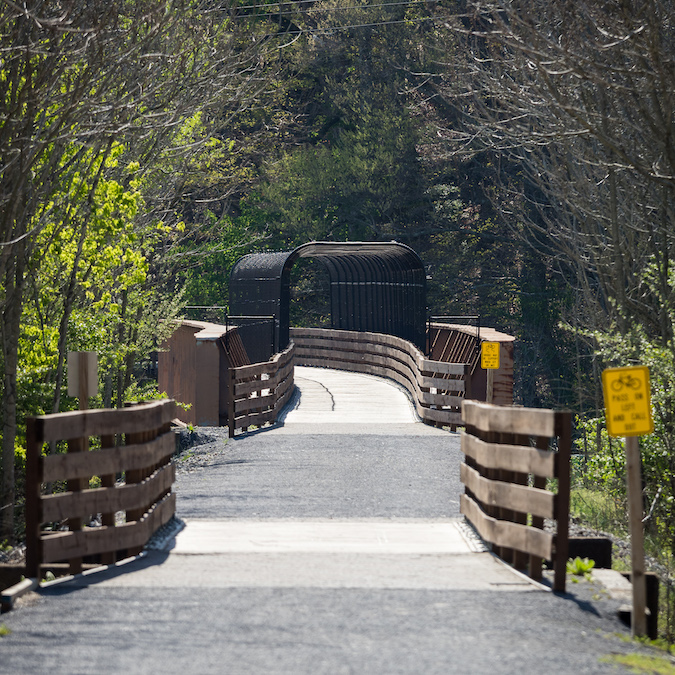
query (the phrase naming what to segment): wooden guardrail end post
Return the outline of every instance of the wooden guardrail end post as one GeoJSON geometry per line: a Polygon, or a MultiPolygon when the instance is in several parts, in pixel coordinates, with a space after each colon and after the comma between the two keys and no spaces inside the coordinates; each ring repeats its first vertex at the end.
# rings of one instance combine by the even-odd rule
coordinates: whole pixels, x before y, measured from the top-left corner
{"type": "Polygon", "coordinates": [[[228,434],[229,438],[233,438],[235,434],[235,370],[230,366],[227,372],[228,381],[227,385],[228,397],[227,407],[228,413],[228,434]]]}
{"type": "Polygon", "coordinates": [[[558,437],[557,469],[558,487],[556,510],[557,530],[555,544],[554,581],[554,591],[564,593],[566,586],[566,569],[569,547],[569,518],[570,496],[570,470],[572,435],[572,413],[568,411],[556,412],[556,433],[558,437]]]}
{"type": "Polygon", "coordinates": [[[41,445],[37,437],[37,420],[29,417],[26,422],[27,426],[26,480],[25,490],[26,494],[25,501],[26,536],[26,576],[35,578],[39,577],[39,566],[41,558],[39,529],[40,525],[39,510],[42,477],[40,469],[41,453],[41,445]]]}

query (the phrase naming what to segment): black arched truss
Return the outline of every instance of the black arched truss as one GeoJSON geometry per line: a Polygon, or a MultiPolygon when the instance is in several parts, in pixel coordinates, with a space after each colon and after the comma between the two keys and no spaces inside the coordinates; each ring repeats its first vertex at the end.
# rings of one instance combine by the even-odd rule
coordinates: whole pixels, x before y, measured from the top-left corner
{"type": "Polygon", "coordinates": [[[290,252],[251,254],[243,257],[233,266],[230,276],[230,313],[234,315],[265,316],[276,316],[278,321],[277,350],[283,350],[289,343],[290,271],[299,258],[310,257],[319,260],[327,271],[330,282],[331,326],[336,329],[388,333],[408,340],[424,351],[425,345],[426,292],[426,274],[419,256],[408,246],[395,242],[309,242],[290,252]]]}

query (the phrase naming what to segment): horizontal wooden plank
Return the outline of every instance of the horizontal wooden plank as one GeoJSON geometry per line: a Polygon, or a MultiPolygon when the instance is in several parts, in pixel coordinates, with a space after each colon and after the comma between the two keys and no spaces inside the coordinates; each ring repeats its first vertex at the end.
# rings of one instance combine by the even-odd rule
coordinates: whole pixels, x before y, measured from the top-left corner
{"type": "Polygon", "coordinates": [[[279,382],[287,378],[292,371],[294,366],[294,362],[290,362],[271,375],[266,379],[256,379],[246,382],[240,382],[236,379],[234,384],[235,397],[239,397],[258,392],[267,389],[275,389],[279,382]]]}
{"type": "Polygon", "coordinates": [[[553,518],[555,497],[552,493],[542,489],[495,480],[491,480],[483,476],[476,470],[463,463],[460,466],[460,480],[475,496],[484,505],[499,507],[545,518],[553,518]]]}
{"type": "MultiPolygon", "coordinates": [[[[415,361],[420,370],[433,370],[435,367],[427,368],[424,364],[440,364],[440,368],[448,368],[448,373],[452,373],[458,364],[452,364],[445,362],[438,362],[426,359],[421,351],[414,345],[405,339],[392,335],[368,332],[319,329],[293,328],[291,332],[291,337],[297,346],[309,345],[317,346],[323,343],[340,342],[350,345],[360,345],[373,346],[380,345],[408,353],[415,361]]],[[[463,374],[458,372],[454,374],[463,374]]]]}
{"type": "Polygon", "coordinates": [[[254,426],[261,426],[273,421],[276,417],[277,412],[273,408],[258,412],[252,411],[244,414],[244,415],[235,417],[235,429],[239,429],[254,426]]]}
{"type": "Polygon", "coordinates": [[[493,469],[501,469],[523,473],[531,473],[535,475],[550,478],[555,476],[556,451],[542,450],[526,446],[491,443],[485,442],[462,429],[460,438],[462,452],[473,459],[483,467],[493,469]]]}
{"type": "Polygon", "coordinates": [[[161,400],[122,409],[97,409],[82,411],[74,411],[35,417],[36,442],[40,444],[54,441],[95,436],[134,433],[158,429],[167,424],[175,417],[175,402],[171,400],[161,400]]]}
{"type": "Polygon", "coordinates": [[[44,496],[40,500],[40,522],[52,522],[81,516],[87,518],[92,514],[125,511],[144,507],[153,502],[160,496],[170,489],[175,479],[175,466],[171,463],[160,468],[149,477],[139,483],[87,490],[80,492],[67,492],[44,496]]]}
{"type": "MultiPolygon", "coordinates": [[[[408,349],[402,349],[388,345],[369,342],[355,341],[353,339],[339,340],[307,339],[301,340],[298,346],[298,352],[305,355],[320,356],[330,356],[340,353],[342,357],[356,361],[360,360],[370,360],[371,356],[389,357],[406,364],[412,369],[418,370],[416,359],[410,353],[408,349]]],[[[441,369],[445,373],[446,366],[453,364],[442,364],[441,369]]]]}
{"type": "Polygon", "coordinates": [[[263,374],[275,374],[281,368],[288,364],[294,353],[295,347],[293,343],[287,349],[280,353],[275,354],[269,361],[237,367],[232,369],[236,380],[240,380],[244,378],[259,377],[263,374]]]}
{"type": "MultiPolygon", "coordinates": [[[[434,388],[444,392],[450,392],[465,393],[465,381],[460,379],[447,379],[439,377],[425,376],[416,372],[413,367],[406,363],[397,359],[376,356],[372,357],[366,352],[361,353],[353,352],[324,352],[320,350],[304,349],[299,349],[297,353],[297,365],[312,365],[316,364],[332,368],[348,370],[358,370],[355,368],[351,368],[349,364],[362,364],[383,367],[406,375],[409,380],[416,378],[418,386],[426,388],[434,388]]],[[[357,369],[361,372],[378,373],[357,369]]]]}
{"type": "Polygon", "coordinates": [[[412,354],[410,349],[397,347],[360,340],[356,341],[351,337],[343,340],[319,338],[305,339],[299,339],[297,343],[299,354],[310,356],[321,356],[328,352],[333,355],[337,352],[341,352],[344,358],[356,360],[356,356],[348,355],[363,355],[362,360],[369,360],[369,354],[387,356],[403,362],[407,362],[410,368],[439,375],[445,375],[464,376],[468,371],[470,365],[433,361],[422,357],[416,348],[412,354]]]}
{"type": "Polygon", "coordinates": [[[357,343],[389,345],[401,349],[408,349],[408,344],[414,350],[419,352],[415,346],[399,337],[382,333],[376,333],[361,331],[353,331],[334,329],[302,328],[292,328],[290,332],[291,339],[298,345],[303,338],[318,338],[326,340],[332,339],[349,341],[357,343]]]}
{"type": "Polygon", "coordinates": [[[420,391],[418,395],[418,400],[425,405],[432,405],[442,407],[452,407],[457,409],[459,413],[464,398],[458,395],[442,394],[434,394],[420,391]]]}
{"type": "Polygon", "coordinates": [[[447,426],[454,426],[461,425],[462,423],[461,415],[459,411],[455,412],[448,410],[442,410],[426,408],[422,408],[421,413],[418,409],[418,413],[423,420],[437,422],[447,426]]]}
{"type": "Polygon", "coordinates": [[[420,371],[425,372],[431,372],[437,374],[444,374],[458,376],[465,376],[469,371],[470,366],[467,364],[440,362],[427,359],[423,359],[417,364],[420,371]]]}
{"type": "Polygon", "coordinates": [[[235,415],[256,409],[266,409],[274,406],[277,398],[275,393],[253,397],[244,399],[236,400],[234,404],[235,408],[235,415]]]}
{"type": "Polygon", "coordinates": [[[42,555],[41,564],[64,561],[75,558],[93,555],[106,552],[128,549],[145,545],[155,531],[171,519],[175,511],[175,496],[173,492],[155,506],[139,520],[123,524],[116,527],[108,526],[86,529],[80,531],[45,534],[41,541],[42,555]]]}
{"type": "Polygon", "coordinates": [[[425,357],[416,346],[402,338],[386,334],[367,332],[324,329],[313,329],[297,328],[291,330],[291,338],[300,347],[305,339],[319,339],[324,341],[337,340],[361,346],[357,350],[375,349],[379,346],[385,346],[401,352],[401,359],[403,354],[412,361],[412,366],[418,369],[418,364],[425,357]]]}
{"type": "Polygon", "coordinates": [[[370,363],[379,365],[388,366],[393,363],[396,359],[392,356],[385,354],[379,354],[363,350],[348,350],[335,348],[321,349],[309,347],[304,347],[298,351],[303,357],[326,358],[333,360],[342,360],[357,363],[370,363]]]}
{"type": "Polygon", "coordinates": [[[401,360],[409,361],[415,367],[415,359],[409,354],[408,350],[402,350],[389,345],[350,340],[312,340],[310,341],[302,341],[297,346],[297,351],[301,353],[307,353],[313,350],[315,354],[328,354],[336,352],[342,352],[349,358],[355,358],[360,354],[365,354],[387,356],[401,360]]]}
{"type": "Polygon", "coordinates": [[[486,514],[475,501],[465,494],[460,496],[460,511],[471,523],[483,539],[497,546],[506,547],[549,560],[552,558],[553,542],[553,535],[533,527],[496,519],[486,514]]]}
{"type": "Polygon", "coordinates": [[[409,389],[408,382],[414,386],[417,371],[409,363],[389,357],[384,357],[377,355],[371,355],[367,353],[337,352],[324,353],[320,350],[298,350],[297,364],[314,365],[357,372],[362,372],[395,379],[392,373],[399,373],[406,380],[404,386],[409,389]]]}
{"type": "Polygon", "coordinates": [[[529,408],[513,406],[499,406],[468,400],[463,403],[463,414],[464,423],[485,432],[508,433],[546,437],[554,437],[556,429],[556,414],[554,410],[529,408]]]}
{"type": "Polygon", "coordinates": [[[465,392],[465,381],[439,378],[420,375],[417,378],[417,383],[420,388],[433,388],[445,392],[465,392]]]}
{"type": "Polygon", "coordinates": [[[325,351],[339,351],[355,353],[362,353],[368,351],[372,353],[386,354],[395,353],[399,351],[395,348],[388,345],[376,344],[353,340],[352,338],[344,339],[309,338],[299,340],[296,344],[296,349],[304,351],[314,349],[325,351]]]}
{"type": "Polygon", "coordinates": [[[248,379],[258,379],[263,375],[268,375],[276,372],[278,368],[277,365],[270,362],[263,362],[250,365],[236,367],[231,369],[232,376],[235,378],[235,381],[244,381],[248,379]]]}
{"type": "Polygon", "coordinates": [[[329,359],[323,358],[307,357],[299,360],[297,364],[311,366],[332,368],[375,375],[397,381],[409,391],[414,388],[409,379],[398,371],[373,364],[362,362],[355,363],[350,361],[336,359],[336,358],[329,359]]]}
{"type": "Polygon", "coordinates": [[[42,481],[47,482],[77,478],[86,478],[151,467],[169,457],[175,450],[175,435],[172,431],[159,436],[155,439],[144,443],[108,448],[87,452],[50,455],[41,459],[42,465],[42,481]]]}

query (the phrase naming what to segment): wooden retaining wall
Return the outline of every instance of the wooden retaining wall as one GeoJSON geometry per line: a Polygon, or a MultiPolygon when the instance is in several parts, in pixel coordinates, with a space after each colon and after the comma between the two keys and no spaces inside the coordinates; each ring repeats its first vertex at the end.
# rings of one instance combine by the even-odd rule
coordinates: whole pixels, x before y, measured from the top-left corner
{"type": "Polygon", "coordinates": [[[81,572],[84,558],[98,556],[101,563],[112,563],[121,555],[137,554],[156,530],[167,522],[175,513],[175,494],[171,492],[176,472],[170,458],[175,449],[175,436],[169,425],[176,412],[174,400],[162,400],[122,409],[102,409],[78,411],[27,418],[26,528],[26,577],[39,578],[41,565],[68,561],[71,574],[81,572]],[[68,453],[42,455],[46,444],[67,440],[68,453]],[[65,483],[66,491],[44,494],[44,485],[58,483],[65,483]],[[102,527],[88,527],[91,516],[101,513],[102,527]],[[99,476],[101,487],[89,490],[89,480],[99,476]],[[89,451],[92,438],[100,438],[100,449],[89,451]],[[54,524],[57,529],[42,529],[46,523],[54,524]],[[123,474],[124,482],[117,481],[123,474]]]}
{"type": "Polygon", "coordinates": [[[467,364],[448,363],[429,360],[411,343],[399,337],[376,333],[310,328],[291,328],[290,335],[296,347],[296,364],[333,368],[370,374],[393,379],[407,389],[415,403],[417,412],[424,422],[451,427],[462,424],[461,405],[465,396],[470,396],[467,385],[470,368],[467,364]]]}
{"type": "Polygon", "coordinates": [[[183,320],[175,322],[176,327],[171,337],[167,339],[158,355],[158,390],[186,406],[179,413],[184,422],[202,426],[221,426],[227,424],[228,398],[227,382],[229,368],[250,364],[249,359],[236,326],[228,326],[204,322],[183,320]]]}
{"type": "Polygon", "coordinates": [[[268,423],[274,423],[278,414],[292,395],[294,387],[294,368],[295,346],[292,342],[285,351],[275,355],[268,361],[229,369],[228,378],[228,418],[229,436],[233,437],[237,429],[247,430],[251,426],[261,426],[268,423]]]}
{"type": "Polygon", "coordinates": [[[465,486],[465,494],[461,495],[460,510],[484,540],[491,543],[496,554],[519,569],[528,569],[530,576],[538,580],[542,578],[542,560],[551,560],[554,566],[554,590],[564,593],[568,552],[568,532],[570,485],[571,413],[548,410],[491,405],[465,400],[462,411],[465,428],[461,433],[461,448],[466,458],[460,469],[461,479],[465,486]],[[555,521],[555,534],[544,530],[544,519],[555,521]],[[547,489],[547,479],[558,479],[555,494],[547,489]]]}

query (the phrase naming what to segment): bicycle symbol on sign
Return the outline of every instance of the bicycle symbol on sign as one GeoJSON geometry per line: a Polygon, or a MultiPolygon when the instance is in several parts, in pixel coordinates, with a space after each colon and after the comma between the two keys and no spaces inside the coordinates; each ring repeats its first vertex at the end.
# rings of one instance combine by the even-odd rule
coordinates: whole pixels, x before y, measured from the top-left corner
{"type": "Polygon", "coordinates": [[[611,385],[611,389],[616,392],[622,391],[625,387],[634,390],[638,390],[641,386],[641,382],[640,378],[635,377],[630,374],[625,374],[612,381],[611,385]]]}

